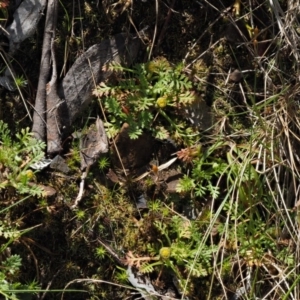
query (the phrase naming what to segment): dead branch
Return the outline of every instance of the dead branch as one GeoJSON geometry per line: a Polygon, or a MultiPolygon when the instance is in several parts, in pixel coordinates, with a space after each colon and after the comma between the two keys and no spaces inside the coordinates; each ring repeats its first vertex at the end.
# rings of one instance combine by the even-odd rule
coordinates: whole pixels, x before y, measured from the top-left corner
{"type": "Polygon", "coordinates": [[[45,117],[46,111],[46,86],[49,80],[50,74],[51,47],[51,41],[55,33],[56,22],[57,16],[57,0],[48,0],[46,19],[45,26],[43,44],[41,61],[40,68],[40,74],[39,78],[37,91],[35,105],[35,111],[33,117],[33,124],[32,131],[37,139],[45,141],[46,127],[45,117]]]}

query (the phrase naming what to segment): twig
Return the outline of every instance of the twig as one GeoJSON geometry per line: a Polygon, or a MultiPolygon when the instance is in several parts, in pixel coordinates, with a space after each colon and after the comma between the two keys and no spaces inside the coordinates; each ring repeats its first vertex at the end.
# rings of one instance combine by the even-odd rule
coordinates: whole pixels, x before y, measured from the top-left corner
{"type": "Polygon", "coordinates": [[[148,60],[150,60],[152,55],[153,49],[155,42],[156,37],[157,35],[158,19],[158,11],[159,9],[158,0],[155,1],[156,17],[156,21],[154,30],[153,39],[150,49],[148,57],[148,60]]]}
{"type": "Polygon", "coordinates": [[[71,209],[75,209],[78,205],[78,204],[81,200],[83,196],[84,192],[84,188],[85,180],[88,174],[89,170],[89,165],[84,172],[82,172],[81,180],[80,185],[79,192],[77,198],[76,198],[74,203],[71,207],[71,209]]]}
{"type": "Polygon", "coordinates": [[[121,260],[123,259],[120,259],[117,253],[109,246],[99,238],[97,238],[97,240],[106,250],[119,265],[123,267],[125,266],[124,261],[121,260]]]}
{"type": "Polygon", "coordinates": [[[45,123],[46,105],[46,86],[50,74],[51,46],[51,41],[55,32],[55,25],[57,14],[57,0],[48,0],[45,26],[42,53],[40,69],[40,74],[39,78],[37,91],[35,105],[35,109],[33,117],[33,124],[32,131],[34,135],[37,139],[45,141],[46,137],[46,127],[45,123]]]}
{"type": "Polygon", "coordinates": [[[60,127],[61,123],[60,115],[59,110],[60,112],[60,105],[65,101],[61,101],[58,95],[57,88],[57,70],[55,53],[54,42],[54,38],[52,38],[51,45],[52,69],[52,75],[51,80],[48,84],[46,93],[47,93],[46,99],[47,107],[47,153],[54,154],[59,152],[62,150],[61,141],[60,127]]]}

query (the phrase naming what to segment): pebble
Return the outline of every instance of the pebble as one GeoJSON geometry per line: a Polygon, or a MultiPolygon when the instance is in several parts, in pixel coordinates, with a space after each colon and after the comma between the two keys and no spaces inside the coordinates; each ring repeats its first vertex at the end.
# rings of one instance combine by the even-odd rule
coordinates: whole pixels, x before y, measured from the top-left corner
{"type": "Polygon", "coordinates": [[[238,83],[242,80],[243,74],[242,76],[242,72],[237,69],[234,70],[234,71],[230,73],[229,77],[229,81],[231,82],[238,83]]]}

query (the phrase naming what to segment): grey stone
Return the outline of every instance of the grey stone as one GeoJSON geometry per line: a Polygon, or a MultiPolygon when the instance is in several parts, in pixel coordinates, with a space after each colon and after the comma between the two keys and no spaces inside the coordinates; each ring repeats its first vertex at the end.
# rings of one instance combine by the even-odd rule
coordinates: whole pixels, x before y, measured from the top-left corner
{"type": "Polygon", "coordinates": [[[65,126],[70,126],[76,118],[91,101],[92,97],[92,92],[96,85],[108,78],[108,76],[112,74],[112,71],[108,69],[110,61],[111,62],[119,63],[126,66],[131,64],[136,57],[139,49],[140,40],[125,34],[126,33],[121,33],[114,36],[110,39],[102,42],[91,47],[77,59],[68,72],[59,87],[58,92],[61,99],[65,99],[64,116],[65,126]]]}
{"type": "Polygon", "coordinates": [[[9,33],[10,45],[10,52],[13,53],[19,48],[21,42],[22,42],[29,37],[32,36],[36,29],[39,21],[43,15],[44,10],[47,2],[46,0],[24,0],[17,9],[14,13],[13,18],[13,22],[5,30],[9,33]]]}

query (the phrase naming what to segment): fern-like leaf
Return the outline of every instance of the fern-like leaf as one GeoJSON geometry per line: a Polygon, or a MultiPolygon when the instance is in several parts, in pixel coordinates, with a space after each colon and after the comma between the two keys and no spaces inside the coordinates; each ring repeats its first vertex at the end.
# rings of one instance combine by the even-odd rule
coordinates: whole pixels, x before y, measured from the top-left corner
{"type": "Polygon", "coordinates": [[[154,271],[154,268],[152,264],[147,263],[143,263],[139,270],[141,273],[150,273],[154,271]]]}
{"type": "Polygon", "coordinates": [[[154,271],[154,267],[160,265],[162,265],[162,262],[160,261],[158,261],[150,264],[146,262],[142,264],[140,268],[139,269],[140,272],[143,273],[150,273],[154,271]]]}

